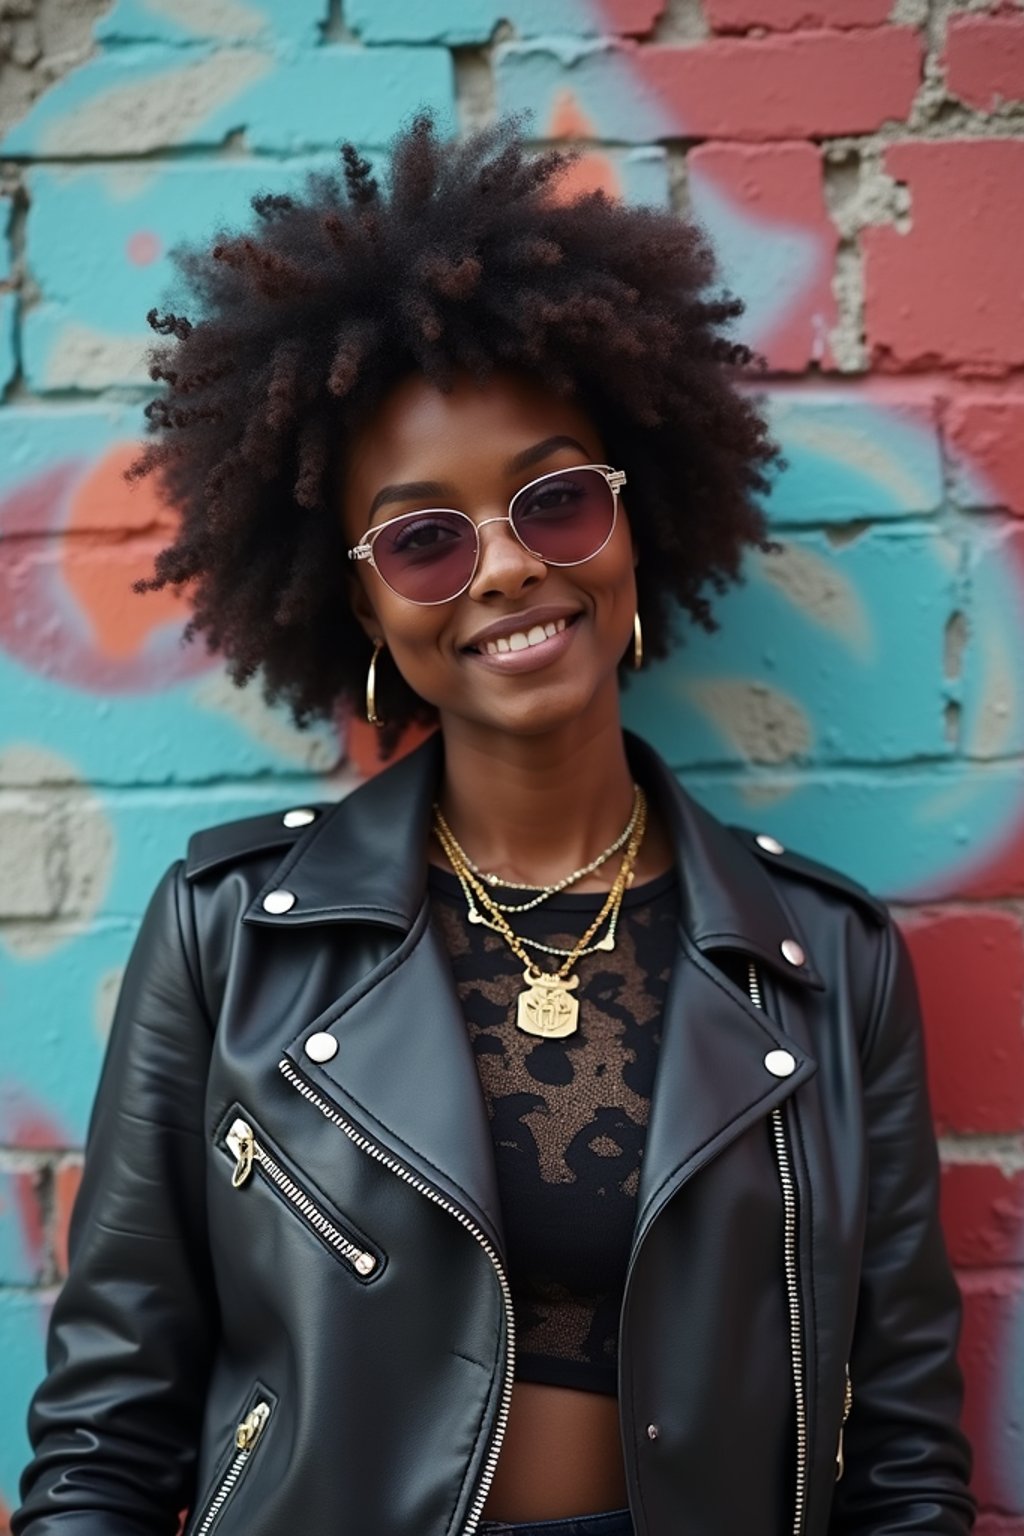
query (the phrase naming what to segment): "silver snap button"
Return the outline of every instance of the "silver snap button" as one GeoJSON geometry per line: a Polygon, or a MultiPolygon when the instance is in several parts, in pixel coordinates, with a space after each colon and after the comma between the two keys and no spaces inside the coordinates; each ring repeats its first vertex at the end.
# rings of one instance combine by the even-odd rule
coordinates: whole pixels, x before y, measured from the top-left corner
{"type": "Polygon", "coordinates": [[[269,893],[263,900],[263,909],[270,914],[279,915],[287,912],[295,905],[296,899],[294,893],[284,890],[276,890],[269,893]]]}
{"type": "Polygon", "coordinates": [[[799,943],[792,939],[788,938],[781,942],[781,953],[788,963],[796,967],[803,966],[806,958],[805,953],[799,943]]]}
{"type": "Polygon", "coordinates": [[[296,808],[285,813],[283,817],[283,825],[287,828],[300,828],[308,825],[316,819],[317,812],[308,808],[296,808]]]}
{"type": "Polygon", "coordinates": [[[659,1428],[656,1424],[652,1423],[647,1425],[647,1435],[650,1440],[656,1440],[659,1435],[659,1428]]]}
{"type": "Polygon", "coordinates": [[[309,1037],[304,1045],[305,1054],[316,1063],[324,1063],[332,1059],[337,1053],[339,1047],[336,1039],[329,1032],[318,1032],[309,1037]]]}
{"type": "Polygon", "coordinates": [[[777,1077],[787,1077],[795,1071],[797,1063],[795,1058],[789,1051],[778,1049],[767,1053],[764,1059],[764,1065],[769,1072],[777,1077]]]}
{"type": "Polygon", "coordinates": [[[760,834],[755,837],[756,843],[761,849],[774,855],[780,855],[785,851],[784,845],[771,835],[765,834],[760,834]]]}

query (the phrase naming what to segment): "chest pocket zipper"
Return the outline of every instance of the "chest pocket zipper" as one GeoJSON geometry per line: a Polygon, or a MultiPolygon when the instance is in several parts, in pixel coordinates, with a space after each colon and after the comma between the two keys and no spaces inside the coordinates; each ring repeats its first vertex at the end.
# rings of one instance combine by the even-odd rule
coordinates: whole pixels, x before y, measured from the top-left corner
{"type": "Polygon", "coordinates": [[[257,1395],[257,1400],[236,1427],[234,1439],[235,1451],[215,1492],[209,1502],[201,1521],[192,1528],[192,1536],[207,1536],[229,1501],[255,1449],[263,1435],[272,1412],[272,1404],[257,1395]]]}
{"type": "Polygon", "coordinates": [[[264,1177],[343,1263],[364,1280],[373,1276],[379,1268],[379,1257],[344,1232],[295,1181],[268,1147],[257,1136],[253,1126],[242,1117],[235,1117],[225,1136],[226,1144],[235,1160],[231,1187],[240,1190],[246,1186],[255,1169],[264,1177]]]}

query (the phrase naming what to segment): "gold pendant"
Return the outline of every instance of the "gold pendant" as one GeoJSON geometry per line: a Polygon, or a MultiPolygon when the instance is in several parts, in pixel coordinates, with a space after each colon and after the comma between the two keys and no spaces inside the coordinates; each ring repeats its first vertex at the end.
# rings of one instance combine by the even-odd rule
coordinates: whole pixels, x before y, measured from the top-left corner
{"type": "Polygon", "coordinates": [[[530,967],[523,975],[528,989],[519,994],[517,1010],[517,1026],[526,1033],[544,1038],[561,1038],[574,1032],[578,1027],[579,1001],[568,994],[578,986],[579,977],[565,978],[539,972],[530,967]]]}

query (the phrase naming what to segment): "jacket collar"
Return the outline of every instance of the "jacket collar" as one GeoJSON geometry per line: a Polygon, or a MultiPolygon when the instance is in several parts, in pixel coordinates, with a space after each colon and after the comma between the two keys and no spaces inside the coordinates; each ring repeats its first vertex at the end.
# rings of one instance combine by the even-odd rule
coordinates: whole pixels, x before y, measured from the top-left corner
{"type": "MultiPolygon", "coordinates": [[[[338,801],[300,837],[245,913],[245,922],[278,928],[351,921],[377,923],[408,933],[422,907],[426,888],[429,823],[442,763],[442,741],[437,733],[416,750],[338,801]],[[263,905],[270,893],[285,891],[295,899],[286,912],[268,912],[263,905]]],[[[816,988],[823,986],[806,939],[767,870],[724,825],[702,808],[683,788],[663,759],[638,737],[626,731],[627,753],[633,772],[662,810],[674,849],[681,894],[681,925],[700,952],[739,951],[766,965],[788,981],[816,988]],[[782,947],[785,940],[796,940],[806,957],[803,965],[795,966],[784,958],[782,947]]]]}

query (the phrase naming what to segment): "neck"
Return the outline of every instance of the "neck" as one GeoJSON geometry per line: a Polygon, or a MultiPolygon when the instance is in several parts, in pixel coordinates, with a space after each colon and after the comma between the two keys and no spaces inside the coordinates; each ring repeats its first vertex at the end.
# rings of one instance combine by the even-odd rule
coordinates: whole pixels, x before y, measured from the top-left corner
{"type": "MultiPolygon", "coordinates": [[[[461,845],[481,868],[524,883],[544,885],[589,862],[624,829],[633,807],[633,780],[627,760],[618,712],[601,722],[575,722],[573,730],[541,736],[485,736],[449,724],[445,730],[445,770],[438,803],[461,845]]],[[[607,887],[617,866],[613,859],[575,889],[607,887]]],[[[441,860],[435,843],[431,856],[441,860]]]]}

